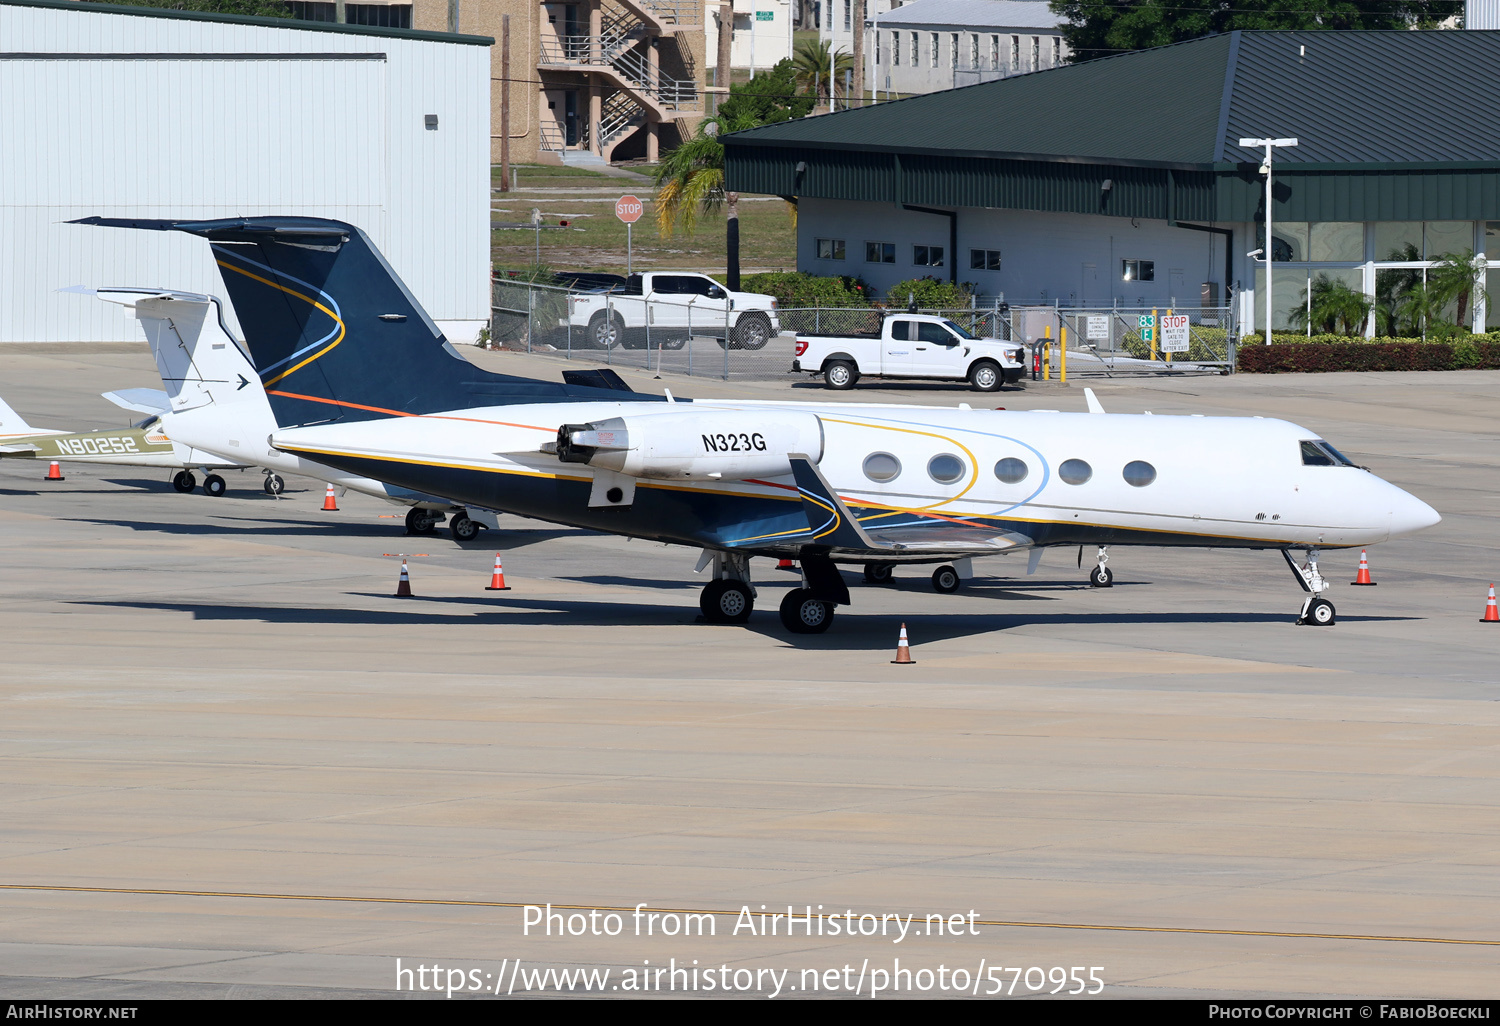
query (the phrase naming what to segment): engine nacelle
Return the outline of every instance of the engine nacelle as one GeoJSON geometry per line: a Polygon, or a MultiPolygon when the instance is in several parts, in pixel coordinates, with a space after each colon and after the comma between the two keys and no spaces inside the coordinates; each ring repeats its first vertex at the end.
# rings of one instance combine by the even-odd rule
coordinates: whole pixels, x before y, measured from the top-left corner
{"type": "Polygon", "coordinates": [[[648,414],[559,427],[555,453],[563,462],[584,464],[638,478],[713,481],[783,476],[791,472],[788,453],[804,453],[815,463],[821,460],[824,444],[822,423],[815,414],[778,411],[727,410],[717,411],[648,414]]]}

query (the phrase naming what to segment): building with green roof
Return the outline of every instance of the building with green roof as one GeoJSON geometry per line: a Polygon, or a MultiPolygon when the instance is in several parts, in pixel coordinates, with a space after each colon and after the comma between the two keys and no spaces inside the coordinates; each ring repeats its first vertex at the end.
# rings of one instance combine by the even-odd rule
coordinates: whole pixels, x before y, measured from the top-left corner
{"type": "MultiPolygon", "coordinates": [[[[1197,306],[1263,290],[1264,264],[1246,252],[1263,248],[1264,198],[1263,151],[1238,145],[1246,137],[1294,137],[1298,146],[1276,150],[1273,171],[1274,316],[1280,329],[1320,273],[1375,297],[1385,273],[1422,271],[1448,253],[1500,253],[1500,31],[1245,32],[1229,33],[879,105],[768,126],[726,136],[726,187],[735,191],[779,194],[799,199],[798,268],[815,274],[858,274],[877,287],[924,274],[974,282],[982,296],[1077,307],[1197,306]]],[[[1500,326],[1499,258],[1488,273],[1496,302],[1474,304],[1475,326],[1500,326]]]]}

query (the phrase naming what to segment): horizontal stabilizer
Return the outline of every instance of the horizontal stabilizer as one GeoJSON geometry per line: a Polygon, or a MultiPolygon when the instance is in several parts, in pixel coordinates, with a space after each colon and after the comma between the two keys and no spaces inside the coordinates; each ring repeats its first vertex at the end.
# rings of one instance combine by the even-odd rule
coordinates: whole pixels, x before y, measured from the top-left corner
{"type": "Polygon", "coordinates": [[[0,397],[0,433],[7,434],[13,434],[35,430],[0,397]]]}
{"type": "Polygon", "coordinates": [[[131,388],[102,393],[101,396],[121,408],[150,415],[156,415],[168,412],[171,407],[166,393],[160,389],[140,388],[131,388]]]}

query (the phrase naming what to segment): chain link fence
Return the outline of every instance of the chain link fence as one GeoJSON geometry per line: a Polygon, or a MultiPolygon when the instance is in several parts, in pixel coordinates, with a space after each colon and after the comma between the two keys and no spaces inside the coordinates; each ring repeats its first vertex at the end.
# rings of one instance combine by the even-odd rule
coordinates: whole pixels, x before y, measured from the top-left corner
{"type": "MultiPolygon", "coordinates": [[[[646,372],[745,380],[788,380],[797,333],[860,335],[879,331],[889,309],[877,306],[781,308],[773,311],[729,310],[727,301],[704,296],[668,295],[632,296],[602,288],[566,287],[498,277],[493,284],[491,342],[503,348],[646,372]]],[[[987,306],[917,311],[948,318],[975,337],[1023,341],[1033,346],[1050,339],[1048,362],[1054,377],[1060,371],[1062,336],[1066,328],[1069,375],[1092,376],[1175,373],[1226,373],[1232,366],[1235,333],[1229,306],[1177,309],[1009,307],[996,300],[987,306]],[[1169,357],[1161,348],[1162,318],[1170,313],[1188,317],[1189,350],[1169,357]]]]}

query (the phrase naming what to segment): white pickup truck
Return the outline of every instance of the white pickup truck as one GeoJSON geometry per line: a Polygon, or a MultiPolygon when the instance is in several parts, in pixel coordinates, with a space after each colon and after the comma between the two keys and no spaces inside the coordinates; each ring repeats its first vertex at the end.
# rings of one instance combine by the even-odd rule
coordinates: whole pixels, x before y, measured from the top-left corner
{"type": "Polygon", "coordinates": [[[851,389],[862,376],[966,380],[978,391],[994,391],[1023,377],[1025,366],[1025,347],[1020,343],[975,337],[952,320],[938,316],[894,312],[886,314],[878,332],[839,335],[798,333],[792,371],[821,375],[830,389],[851,389]]]}
{"type": "Polygon", "coordinates": [[[630,275],[620,288],[603,288],[568,296],[567,316],[558,326],[583,331],[588,345],[606,350],[622,345],[646,346],[649,325],[649,345],[679,349],[689,336],[713,337],[730,348],[759,351],[779,332],[774,296],[730,291],[707,275],[676,272],[647,272],[630,275]]]}

